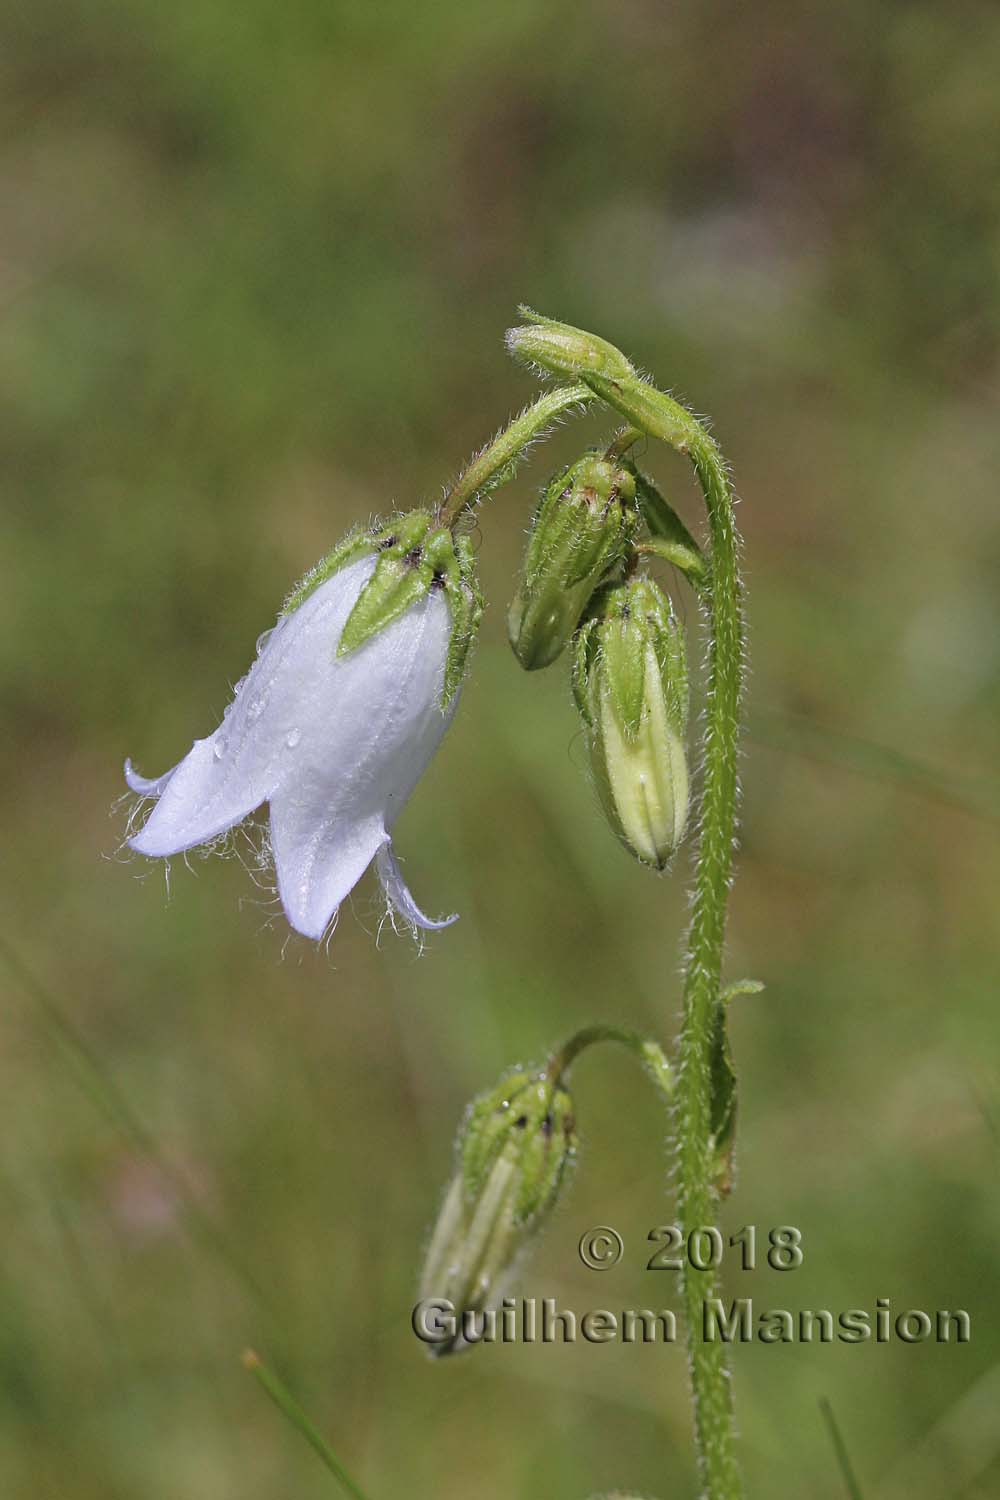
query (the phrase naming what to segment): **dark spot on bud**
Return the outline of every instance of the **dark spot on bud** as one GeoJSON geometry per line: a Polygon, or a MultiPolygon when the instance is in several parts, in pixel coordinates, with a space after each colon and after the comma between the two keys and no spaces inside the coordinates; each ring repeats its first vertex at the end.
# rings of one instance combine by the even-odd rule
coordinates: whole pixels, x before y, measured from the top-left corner
{"type": "Polygon", "coordinates": [[[404,561],[410,567],[416,567],[421,563],[423,555],[421,547],[415,547],[406,555],[404,561]]]}
{"type": "Polygon", "coordinates": [[[541,1122],[541,1130],[544,1136],[549,1137],[552,1132],[553,1123],[551,1115],[547,1114],[541,1122]]]}
{"type": "Polygon", "coordinates": [[[446,580],[444,572],[440,569],[436,569],[434,573],[431,582],[431,587],[439,590],[444,588],[446,580]]]}
{"type": "Polygon", "coordinates": [[[573,1135],[575,1128],[575,1118],[571,1115],[564,1116],[563,1127],[564,1136],[567,1140],[573,1135]]]}
{"type": "Polygon", "coordinates": [[[528,1120],[526,1115],[522,1115],[515,1120],[515,1127],[521,1129],[525,1128],[527,1126],[528,1120]]]}
{"type": "Polygon", "coordinates": [[[387,550],[396,545],[397,539],[394,535],[390,534],[383,537],[378,541],[377,546],[379,551],[387,550]]]}

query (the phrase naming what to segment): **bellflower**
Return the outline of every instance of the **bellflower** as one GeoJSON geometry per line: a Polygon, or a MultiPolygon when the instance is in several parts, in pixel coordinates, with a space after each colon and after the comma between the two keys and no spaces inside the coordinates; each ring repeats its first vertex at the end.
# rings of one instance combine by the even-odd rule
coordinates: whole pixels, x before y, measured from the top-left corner
{"type": "Polygon", "coordinates": [[[470,552],[425,512],[414,512],[372,532],[350,537],[293,592],[214,733],[196,742],[180,764],[156,779],[143,778],[126,761],[125,776],[132,791],[157,800],[148,820],[129,843],[136,852],[157,858],[177,854],[217,838],[267,802],[279,894],[290,925],[309,938],[321,939],[337,909],[373,861],[391,908],[413,926],[431,930],[451,924],[424,917],[402,878],[392,847],[391,828],[448,728],[455,708],[466,656],[478,623],[481,605],[470,552]]]}

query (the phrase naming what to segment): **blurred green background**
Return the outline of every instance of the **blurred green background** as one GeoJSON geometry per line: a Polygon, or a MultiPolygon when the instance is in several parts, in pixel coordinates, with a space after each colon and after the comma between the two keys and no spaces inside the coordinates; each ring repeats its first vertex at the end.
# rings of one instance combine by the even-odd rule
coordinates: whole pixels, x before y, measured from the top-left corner
{"type": "MultiPolygon", "coordinates": [[[[799,1225],[806,1263],[794,1274],[728,1272],[729,1293],[787,1307],[967,1307],[974,1322],[970,1346],[746,1347],[735,1354],[735,1390],[751,1494],[844,1495],[817,1401],[830,1398],[867,1500],[984,1500],[1000,1491],[998,1294],[997,753],[1000,659],[997,385],[1000,348],[1000,11],[987,3],[802,6],[615,0],[396,5],[274,0],[41,0],[4,10],[0,51],[0,375],[5,571],[0,599],[3,837],[1,933],[91,1051],[102,1085],[3,959],[0,1490],[6,1500],[266,1500],[328,1496],[332,1482],[239,1366],[248,1343],[278,1366],[371,1496],[576,1499],[618,1486],[667,1498],[695,1495],[682,1348],[489,1348],[433,1366],[408,1329],[417,1271],[464,1102],[501,1072],[598,1017],[674,1033],[687,856],[661,881],[631,864],[600,824],[562,666],[527,678],[509,655],[502,621],[535,485],[606,429],[593,417],[564,432],[482,515],[480,556],[489,610],[460,716],[399,826],[399,847],[421,904],[463,916],[425,951],[378,929],[380,901],[366,878],[325,953],[293,938],[238,861],[175,861],[168,902],[162,867],[123,859],[122,758],[158,773],[212,728],[288,586],[359,517],[429,498],[533,388],[501,351],[518,300],[602,332],[714,420],[742,496],[752,645],[743,835],[727,972],[768,982],[733,1011],[742,1093],[739,1183],[724,1224],[799,1225]],[[186,1188],[182,1193],[105,1112],[112,1082],[186,1188]]],[[[573,1308],[676,1305],[672,1277],[645,1272],[647,1229],[669,1220],[663,1121],[628,1056],[589,1053],[574,1074],[585,1152],[572,1190],[518,1286],[573,1308]],[[603,1222],[625,1236],[623,1264],[600,1276],[577,1261],[580,1232],[603,1222]]],[[[682,462],[649,455],[660,482],[693,524],[698,500],[682,462]]]]}

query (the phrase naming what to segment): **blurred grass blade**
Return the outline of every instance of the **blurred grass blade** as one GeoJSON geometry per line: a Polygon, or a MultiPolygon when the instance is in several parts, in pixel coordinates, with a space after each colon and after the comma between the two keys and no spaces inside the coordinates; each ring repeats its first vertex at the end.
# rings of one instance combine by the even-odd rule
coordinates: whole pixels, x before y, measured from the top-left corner
{"type": "Polygon", "coordinates": [[[104,1065],[72,1023],[62,1012],[57,1002],[20,958],[4,937],[0,936],[0,958],[27,997],[68,1066],[80,1088],[124,1140],[154,1167],[184,1207],[186,1219],[191,1234],[208,1248],[245,1287],[261,1310],[273,1319],[267,1295],[248,1269],[234,1253],[220,1230],[198,1202],[193,1190],[178,1171],[163,1155],[153,1136],[135,1113],[104,1065]]]}
{"type": "Polygon", "coordinates": [[[283,1383],[261,1360],[254,1350],[246,1350],[243,1356],[244,1366],[257,1380],[280,1411],[308,1442],[329,1471],[355,1500],[366,1500],[364,1493],[347,1472],[328,1444],[283,1383]]]}
{"type": "Polygon", "coordinates": [[[749,738],[772,749],[803,755],[873,779],[894,782],[911,792],[946,804],[988,821],[1000,821],[1000,801],[987,787],[927,765],[891,747],[881,745],[844,731],[816,723],[802,716],[766,711],[752,714],[748,729],[749,738]]]}
{"type": "Polygon", "coordinates": [[[820,1410],[829,1431],[839,1468],[842,1475],[847,1493],[851,1500],[863,1500],[862,1491],[853,1470],[843,1437],[835,1418],[831,1404],[825,1396],[819,1399],[820,1410]]]}

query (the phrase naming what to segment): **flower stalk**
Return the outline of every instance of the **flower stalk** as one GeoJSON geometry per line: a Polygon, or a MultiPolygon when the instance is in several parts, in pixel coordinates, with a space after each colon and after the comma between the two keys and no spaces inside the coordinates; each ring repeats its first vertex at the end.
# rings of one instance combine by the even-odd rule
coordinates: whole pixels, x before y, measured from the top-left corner
{"type": "Polygon", "coordinates": [[[441,501],[437,514],[439,523],[453,528],[464,511],[471,508],[485,495],[509,480],[530,446],[542,436],[549,427],[567,412],[592,402],[596,398],[588,386],[577,381],[546,391],[514,418],[470,460],[441,501]]]}
{"type": "Polygon", "coordinates": [[[630,1029],[603,1023],[598,1023],[582,1029],[576,1033],[550,1058],[547,1069],[549,1077],[556,1082],[562,1079],[575,1060],[589,1047],[606,1041],[625,1046],[640,1062],[665,1101],[671,1102],[675,1086],[674,1074],[666,1055],[656,1041],[630,1029]]]}
{"type": "MultiPolygon", "coordinates": [[[[708,565],[699,595],[707,618],[708,680],[702,744],[702,785],[691,921],[686,952],[680,1058],[673,1103],[677,1156],[678,1216],[683,1233],[714,1224],[717,1202],[713,1176],[715,1154],[712,1124],[712,1055],[720,1007],[721,971],[737,809],[737,761],[743,669],[743,628],[737,535],[729,475],[719,448],[707,431],[684,407],[643,380],[621,353],[589,334],[528,314],[532,322],[507,334],[512,354],[563,379],[577,377],[634,427],[665,442],[691,459],[705,500],[710,541],[708,565]]],[[[702,1339],[703,1310],[706,1300],[718,1294],[716,1272],[685,1265],[683,1277],[696,1443],[704,1500],[737,1500],[744,1493],[736,1456],[730,1377],[723,1345],[702,1339]]]]}

